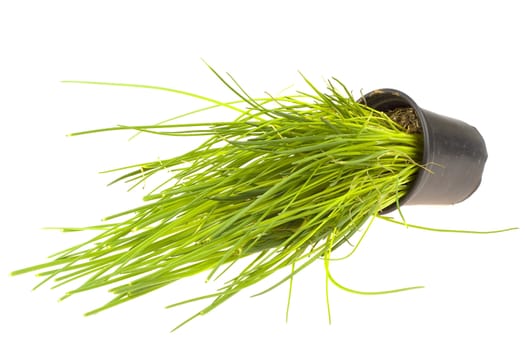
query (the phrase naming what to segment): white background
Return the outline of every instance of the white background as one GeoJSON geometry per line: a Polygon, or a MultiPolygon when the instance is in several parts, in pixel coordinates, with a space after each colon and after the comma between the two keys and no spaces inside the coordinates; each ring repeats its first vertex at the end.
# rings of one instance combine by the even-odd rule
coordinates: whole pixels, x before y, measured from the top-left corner
{"type": "Polygon", "coordinates": [[[123,88],[61,84],[60,80],[73,79],[160,85],[192,91],[222,99],[234,97],[207,71],[201,57],[221,72],[231,72],[251,94],[275,93],[292,84],[303,88],[298,70],[319,85],[334,75],[355,92],[390,86],[408,93],[421,107],[474,124],[484,136],[490,152],[482,185],[468,201],[450,207],[405,207],[404,214],[409,222],[436,227],[484,230],[523,225],[523,140],[524,24],[520,2],[400,1],[186,1],[72,1],[0,1],[0,210],[1,224],[0,257],[0,349],[216,348],[220,349],[343,348],[366,349],[525,349],[524,231],[485,236],[425,232],[377,222],[355,257],[332,266],[340,282],[358,289],[377,290],[423,284],[425,289],[387,296],[357,296],[331,288],[332,325],[327,324],[322,263],[315,264],[296,278],[289,322],[285,324],[286,286],[254,300],[247,291],[171,335],[169,330],[196,308],[166,309],[162,307],[186,296],[199,295],[204,279],[200,276],[87,319],[81,314],[109,299],[105,291],[88,293],[57,304],[56,300],[67,290],[31,289],[38,280],[33,276],[9,277],[9,271],[42,261],[49,254],[87,237],[40,230],[46,226],[88,225],[113,212],[136,205],[142,192],[126,193],[124,186],[106,187],[112,176],[97,174],[104,169],[176,154],[192,145],[187,140],[143,137],[129,143],[124,133],[67,138],[69,132],[119,124],[153,123],[201,105],[197,101],[165,92],[123,88]]]}

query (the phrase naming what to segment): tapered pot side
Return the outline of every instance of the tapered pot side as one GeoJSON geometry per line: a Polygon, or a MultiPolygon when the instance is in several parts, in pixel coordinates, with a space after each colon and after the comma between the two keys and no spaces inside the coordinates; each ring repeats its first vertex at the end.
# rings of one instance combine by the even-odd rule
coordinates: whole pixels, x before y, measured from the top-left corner
{"type": "MultiPolygon", "coordinates": [[[[483,138],[476,128],[459,120],[450,118],[422,109],[407,95],[400,91],[392,89],[379,89],[364,95],[358,102],[377,110],[385,112],[399,108],[412,108],[419,120],[423,135],[423,149],[421,163],[425,169],[419,170],[416,179],[406,195],[400,199],[400,205],[416,205],[420,204],[433,205],[455,204],[464,200],[474,193],[480,184],[485,163],[488,155],[483,138]]],[[[393,205],[382,210],[382,214],[396,210],[397,206],[393,205]]]]}

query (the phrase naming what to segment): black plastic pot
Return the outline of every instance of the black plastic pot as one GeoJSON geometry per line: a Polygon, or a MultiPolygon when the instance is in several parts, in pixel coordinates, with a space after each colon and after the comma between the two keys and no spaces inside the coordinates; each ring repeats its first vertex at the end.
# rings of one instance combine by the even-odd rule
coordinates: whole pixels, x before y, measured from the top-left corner
{"type": "MultiPolygon", "coordinates": [[[[462,201],[469,197],[479,186],[487,156],[487,151],[483,138],[477,129],[459,120],[453,119],[422,109],[408,96],[403,92],[392,89],[379,89],[364,95],[358,102],[365,104],[372,108],[384,112],[398,108],[407,107],[413,108],[421,124],[424,141],[422,163],[428,171],[423,169],[419,171],[417,177],[409,191],[400,201],[400,205],[435,204],[454,204],[462,201]]],[[[382,214],[394,211],[398,207],[394,205],[383,209],[382,214]]]]}

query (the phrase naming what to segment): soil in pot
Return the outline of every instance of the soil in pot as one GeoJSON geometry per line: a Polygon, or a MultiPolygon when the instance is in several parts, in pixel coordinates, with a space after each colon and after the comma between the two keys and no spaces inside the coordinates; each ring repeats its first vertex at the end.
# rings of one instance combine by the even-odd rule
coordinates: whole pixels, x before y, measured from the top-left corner
{"type": "Polygon", "coordinates": [[[410,107],[400,107],[392,110],[389,110],[385,112],[392,120],[400,125],[405,129],[407,133],[415,133],[422,134],[422,128],[419,120],[416,114],[414,109],[410,107]]]}

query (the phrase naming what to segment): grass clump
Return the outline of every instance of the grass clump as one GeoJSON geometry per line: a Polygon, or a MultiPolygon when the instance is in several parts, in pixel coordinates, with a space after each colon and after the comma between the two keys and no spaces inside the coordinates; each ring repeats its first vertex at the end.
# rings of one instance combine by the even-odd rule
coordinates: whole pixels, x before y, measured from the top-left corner
{"type": "MultiPolygon", "coordinates": [[[[205,109],[226,108],[239,114],[234,121],[198,123],[167,123],[137,126],[122,126],[85,132],[79,134],[112,130],[128,130],[180,137],[203,136],[208,137],[199,147],[175,157],[118,169],[126,172],[115,181],[127,181],[135,186],[158,173],[168,174],[168,179],[145,197],[142,205],[110,217],[101,225],[70,230],[94,230],[99,232],[86,242],[56,254],[46,263],[20,270],[14,274],[34,271],[59,285],[81,280],[81,286],[68,292],[66,296],[106,286],[115,297],[91,314],[125,302],[180,280],[206,271],[209,279],[220,279],[225,271],[242,259],[244,266],[235,277],[225,280],[223,286],[211,295],[199,296],[195,299],[211,298],[210,304],[193,317],[210,311],[240,291],[261,281],[282,268],[291,267],[293,271],[275,285],[285,282],[313,262],[324,258],[327,266],[332,250],[342,245],[383,209],[397,203],[406,193],[421,167],[422,134],[408,131],[383,113],[356,102],[345,86],[335,79],[328,83],[327,93],[321,92],[306,80],[311,89],[310,93],[299,92],[293,96],[251,98],[233,79],[227,80],[216,73],[223,83],[239,97],[238,101],[227,103],[175,90],[146,86],[139,87],[168,90],[202,99],[210,103],[205,109]]],[[[328,275],[331,281],[343,288],[328,275]]]]}

